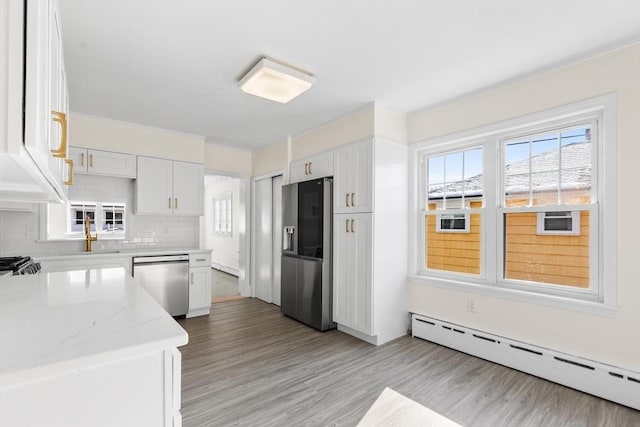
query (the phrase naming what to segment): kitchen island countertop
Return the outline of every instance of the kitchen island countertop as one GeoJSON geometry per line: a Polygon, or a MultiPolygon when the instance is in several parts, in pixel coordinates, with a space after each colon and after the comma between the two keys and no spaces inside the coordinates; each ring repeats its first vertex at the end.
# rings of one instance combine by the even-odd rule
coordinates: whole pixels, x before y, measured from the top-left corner
{"type": "Polygon", "coordinates": [[[0,278],[0,389],[77,370],[184,345],[189,340],[186,331],[141,287],[121,268],[109,268],[7,277],[0,278]]]}

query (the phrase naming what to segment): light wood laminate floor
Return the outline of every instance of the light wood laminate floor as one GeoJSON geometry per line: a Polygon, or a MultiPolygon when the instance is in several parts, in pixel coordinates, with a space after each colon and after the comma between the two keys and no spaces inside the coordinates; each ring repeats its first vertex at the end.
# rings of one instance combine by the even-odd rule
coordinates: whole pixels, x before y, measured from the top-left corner
{"type": "Polygon", "coordinates": [[[189,344],[181,348],[183,360],[182,395],[183,426],[188,427],[224,426],[355,426],[386,386],[459,424],[466,426],[627,426],[640,427],[640,412],[632,409],[416,338],[403,337],[383,346],[375,347],[335,330],[321,333],[281,315],[278,307],[252,298],[213,304],[211,315],[179,321],[189,333],[189,344]]]}

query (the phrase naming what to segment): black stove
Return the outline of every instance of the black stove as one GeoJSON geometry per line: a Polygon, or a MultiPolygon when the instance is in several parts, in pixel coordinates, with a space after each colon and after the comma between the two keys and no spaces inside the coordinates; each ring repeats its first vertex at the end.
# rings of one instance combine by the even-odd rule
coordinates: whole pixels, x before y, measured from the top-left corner
{"type": "Polygon", "coordinates": [[[41,270],[40,264],[33,261],[31,257],[27,256],[16,256],[14,257],[0,257],[0,275],[11,272],[13,275],[36,274],[41,270]]]}

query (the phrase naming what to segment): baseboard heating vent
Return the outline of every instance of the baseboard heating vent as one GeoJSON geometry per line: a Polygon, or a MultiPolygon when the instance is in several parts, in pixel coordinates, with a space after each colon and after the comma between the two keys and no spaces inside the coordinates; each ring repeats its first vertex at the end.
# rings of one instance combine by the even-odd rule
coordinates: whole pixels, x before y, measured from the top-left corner
{"type": "Polygon", "coordinates": [[[469,328],[421,315],[412,314],[412,336],[439,344],[500,364],[588,393],[640,410],[640,373],[590,360],[469,328]]]}

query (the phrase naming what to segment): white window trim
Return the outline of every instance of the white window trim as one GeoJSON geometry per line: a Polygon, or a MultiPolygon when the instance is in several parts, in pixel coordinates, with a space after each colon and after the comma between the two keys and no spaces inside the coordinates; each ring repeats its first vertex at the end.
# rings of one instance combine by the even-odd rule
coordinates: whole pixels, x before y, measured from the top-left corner
{"type": "MultiPolygon", "coordinates": [[[[617,290],[616,251],[617,230],[615,218],[617,214],[616,201],[616,94],[610,94],[584,101],[570,104],[540,112],[413,144],[410,148],[411,156],[410,168],[412,177],[410,181],[409,262],[410,276],[415,282],[429,286],[442,287],[467,292],[477,292],[527,302],[610,316],[617,309],[617,290]],[[423,160],[425,155],[439,152],[458,150],[475,145],[489,136],[493,138],[534,129],[562,126],[579,117],[599,115],[599,124],[597,131],[596,163],[591,168],[596,168],[598,203],[593,208],[594,220],[599,221],[598,236],[592,236],[592,251],[598,249],[598,254],[590,254],[600,262],[589,264],[598,266],[590,277],[598,277],[599,288],[596,301],[576,298],[579,293],[572,290],[571,294],[539,293],[529,289],[521,289],[516,285],[504,287],[504,283],[498,283],[499,262],[495,263],[486,260],[496,258],[487,254],[498,254],[497,240],[498,221],[486,221],[483,214],[481,276],[468,277],[454,274],[439,274],[424,270],[421,266],[424,259],[424,245],[420,242],[424,237],[424,197],[421,184],[424,180],[423,160]]],[[[485,205],[489,210],[498,206],[495,199],[500,193],[501,183],[493,182],[497,173],[484,176],[484,189],[495,188],[496,191],[485,192],[485,205]]],[[[492,156],[485,146],[484,163],[485,170],[496,168],[497,154],[492,156]]]]}
{"type": "Polygon", "coordinates": [[[538,235],[568,235],[579,236],[581,232],[580,225],[580,219],[581,215],[579,210],[573,210],[573,208],[563,210],[556,208],[548,209],[543,212],[538,212],[537,217],[536,226],[538,235]],[[555,217],[558,218],[571,218],[571,230],[549,230],[545,229],[545,221],[548,217],[545,214],[552,212],[565,212],[568,211],[570,215],[563,217],[555,217]]]}

